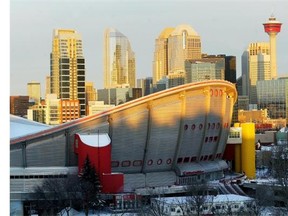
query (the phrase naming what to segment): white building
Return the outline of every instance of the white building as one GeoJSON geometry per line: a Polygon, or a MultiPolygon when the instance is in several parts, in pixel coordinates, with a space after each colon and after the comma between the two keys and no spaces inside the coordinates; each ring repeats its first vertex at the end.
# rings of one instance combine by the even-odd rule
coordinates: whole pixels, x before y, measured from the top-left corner
{"type": "MultiPolygon", "coordinates": [[[[252,206],[255,205],[253,198],[248,197],[239,195],[231,194],[223,194],[225,195],[210,196],[210,195],[203,198],[204,202],[200,207],[200,214],[203,215],[216,214],[214,213],[220,214],[242,212],[246,212],[248,213],[252,206]]],[[[184,215],[197,214],[197,208],[195,203],[193,206],[193,200],[197,201],[197,198],[187,196],[183,197],[171,197],[155,198],[151,199],[151,208],[157,210],[162,215],[177,216],[184,215]]]]}

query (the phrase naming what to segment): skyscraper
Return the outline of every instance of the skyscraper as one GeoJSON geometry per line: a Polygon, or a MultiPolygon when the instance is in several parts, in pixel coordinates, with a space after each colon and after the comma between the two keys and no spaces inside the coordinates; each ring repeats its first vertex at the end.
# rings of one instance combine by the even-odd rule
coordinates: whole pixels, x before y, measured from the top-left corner
{"type": "Polygon", "coordinates": [[[272,119],[283,118],[287,120],[288,123],[288,108],[287,110],[288,104],[288,77],[283,77],[278,79],[268,80],[258,81],[256,86],[257,88],[258,103],[259,109],[267,109],[269,117],[272,119]]]}
{"type": "Polygon", "coordinates": [[[225,58],[223,57],[218,57],[220,58],[214,57],[216,58],[205,58],[197,60],[190,60],[185,62],[186,68],[186,83],[197,82],[207,80],[220,79],[224,80],[225,76],[225,58]]]}
{"type": "Polygon", "coordinates": [[[153,65],[153,84],[156,84],[159,80],[168,75],[168,39],[171,34],[171,32],[176,28],[170,28],[170,27],[164,29],[159,36],[155,41],[155,47],[153,65]]]}
{"type": "Polygon", "coordinates": [[[175,29],[171,34],[171,35],[168,39],[168,72],[169,74],[173,73],[173,74],[177,73],[177,74],[181,73],[185,74],[185,60],[189,60],[200,59],[201,57],[201,40],[199,35],[198,34],[191,26],[187,25],[180,25],[175,28],[175,29]]]}
{"type": "Polygon", "coordinates": [[[255,43],[251,43],[246,51],[243,53],[242,58],[242,67],[243,89],[243,95],[248,95],[249,97],[249,103],[252,104],[257,104],[256,82],[260,80],[271,80],[270,63],[270,47],[269,43],[265,42],[259,42],[255,43]]]}
{"type": "Polygon", "coordinates": [[[55,29],[53,33],[52,50],[50,57],[50,75],[51,79],[50,88],[50,94],[56,94],[58,99],[67,100],[79,100],[80,106],[80,113],[81,117],[85,116],[85,101],[86,103],[85,94],[85,60],[83,55],[82,44],[82,40],[80,35],[75,30],[67,29],[55,29]]]}
{"type": "Polygon", "coordinates": [[[201,39],[197,32],[189,25],[182,24],[174,28],[166,28],[162,31],[160,35],[155,41],[155,46],[153,66],[153,84],[155,84],[165,76],[172,75],[180,75],[185,76],[185,60],[192,60],[201,58],[201,39]]]}
{"type": "Polygon", "coordinates": [[[33,100],[35,104],[39,104],[40,103],[41,95],[41,88],[40,83],[35,81],[32,81],[27,84],[27,91],[29,98],[29,100],[33,100]]]}
{"type": "Polygon", "coordinates": [[[136,78],[135,55],[132,49],[129,41],[126,36],[117,30],[113,28],[109,28],[105,30],[104,41],[104,88],[110,89],[111,88],[115,88],[124,86],[132,88],[136,87],[135,86],[136,78]]]}

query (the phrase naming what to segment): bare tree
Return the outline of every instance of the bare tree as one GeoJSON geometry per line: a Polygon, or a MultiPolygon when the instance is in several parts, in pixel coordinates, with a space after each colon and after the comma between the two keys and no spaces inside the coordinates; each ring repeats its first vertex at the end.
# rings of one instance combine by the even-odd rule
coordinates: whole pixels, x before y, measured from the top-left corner
{"type": "Polygon", "coordinates": [[[61,215],[61,209],[65,209],[66,214],[69,215],[71,208],[77,199],[77,191],[76,187],[78,180],[77,176],[68,175],[67,178],[48,178],[43,181],[42,185],[34,187],[35,197],[37,198],[36,207],[39,212],[46,212],[46,214],[53,214],[60,213],[61,215]]]}
{"type": "Polygon", "coordinates": [[[282,209],[285,209],[286,213],[288,213],[288,146],[286,145],[280,145],[282,146],[277,146],[277,147],[273,153],[273,157],[272,164],[274,177],[277,179],[277,185],[274,186],[275,190],[274,194],[276,195],[275,199],[280,198],[280,206],[285,208],[282,209]]]}
{"type": "Polygon", "coordinates": [[[197,216],[201,215],[201,212],[208,206],[204,206],[207,202],[212,203],[212,196],[209,195],[209,188],[206,182],[200,182],[202,183],[197,183],[186,186],[187,196],[186,200],[187,208],[191,209],[191,211],[189,211],[187,215],[195,215],[192,213],[194,209],[195,210],[197,216]]]}

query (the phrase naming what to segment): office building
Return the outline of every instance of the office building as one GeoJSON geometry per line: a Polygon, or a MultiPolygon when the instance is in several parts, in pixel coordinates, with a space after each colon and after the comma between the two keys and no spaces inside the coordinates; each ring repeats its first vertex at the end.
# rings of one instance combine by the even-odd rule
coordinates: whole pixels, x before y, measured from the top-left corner
{"type": "Polygon", "coordinates": [[[46,105],[38,104],[37,105],[31,106],[27,111],[27,119],[33,121],[45,124],[46,122],[46,105]]]}
{"type": "Polygon", "coordinates": [[[153,65],[153,84],[156,84],[159,80],[168,75],[168,39],[172,32],[176,28],[170,28],[170,27],[164,29],[159,36],[155,41],[155,47],[153,65]]]}
{"type": "Polygon", "coordinates": [[[46,76],[45,81],[45,97],[46,99],[46,95],[49,94],[50,94],[51,90],[51,77],[50,76],[46,76]]]}
{"type": "Polygon", "coordinates": [[[197,60],[190,60],[185,62],[186,78],[186,83],[196,82],[200,81],[209,80],[220,79],[224,80],[225,76],[225,58],[220,57],[220,58],[215,57],[217,58],[204,58],[197,60]]]}
{"type": "Polygon", "coordinates": [[[55,29],[53,33],[52,50],[50,58],[50,75],[51,79],[50,88],[50,94],[56,94],[58,99],[67,100],[79,100],[80,104],[80,113],[81,117],[85,116],[86,99],[85,98],[85,59],[83,54],[82,45],[82,40],[80,35],[75,30],[65,29],[55,29]]]}
{"type": "Polygon", "coordinates": [[[142,88],[142,96],[145,96],[150,94],[153,93],[153,78],[151,77],[146,77],[148,78],[141,79],[137,79],[137,88],[142,88]]]}
{"type": "Polygon", "coordinates": [[[256,85],[257,90],[258,106],[259,109],[267,109],[269,118],[274,119],[283,118],[287,120],[288,122],[288,108],[287,110],[288,104],[288,77],[281,77],[283,78],[279,78],[276,80],[266,80],[258,81],[256,85]]]}
{"type": "Polygon", "coordinates": [[[185,74],[185,60],[201,59],[201,39],[197,32],[189,25],[182,24],[174,28],[167,28],[162,31],[160,35],[155,41],[155,47],[153,65],[153,84],[155,84],[161,79],[165,76],[174,75],[185,74]]]}
{"type": "Polygon", "coordinates": [[[256,82],[262,80],[271,80],[270,63],[270,47],[269,43],[265,42],[258,42],[256,43],[250,43],[248,49],[243,53],[242,58],[242,73],[243,95],[249,95],[249,104],[257,104],[256,82]]]}
{"type": "Polygon", "coordinates": [[[140,88],[112,88],[110,89],[98,89],[97,92],[98,97],[98,101],[104,101],[104,104],[113,105],[117,106],[118,105],[123,104],[134,99],[142,97],[142,89],[140,88]]]}
{"type": "Polygon", "coordinates": [[[104,88],[108,89],[111,88],[118,88],[124,85],[134,89],[135,85],[136,79],[136,74],[135,55],[132,49],[129,41],[127,37],[117,30],[113,28],[109,28],[105,30],[104,41],[104,88]]]}
{"type": "Polygon", "coordinates": [[[10,114],[16,115],[17,116],[26,117],[27,115],[27,111],[29,107],[29,96],[10,96],[10,114]]]}
{"type": "Polygon", "coordinates": [[[45,112],[46,118],[45,123],[49,125],[57,125],[68,122],[80,118],[80,107],[79,100],[68,100],[58,99],[56,94],[48,94],[46,97],[46,103],[45,112]]]}
{"type": "Polygon", "coordinates": [[[34,104],[39,104],[41,99],[41,87],[40,82],[32,81],[27,84],[27,93],[29,97],[29,100],[34,102],[34,104]]]}
{"type": "Polygon", "coordinates": [[[86,100],[86,104],[88,104],[90,100],[91,101],[96,101],[97,99],[97,92],[95,88],[94,87],[94,83],[92,82],[85,82],[85,86],[86,100]]]}
{"type": "Polygon", "coordinates": [[[225,61],[225,80],[229,81],[230,82],[235,83],[237,82],[236,77],[236,56],[228,56],[224,55],[225,61]]]}
{"type": "Polygon", "coordinates": [[[109,109],[115,106],[116,105],[110,105],[104,104],[104,101],[89,101],[87,108],[87,116],[93,115],[104,111],[109,109]]]}

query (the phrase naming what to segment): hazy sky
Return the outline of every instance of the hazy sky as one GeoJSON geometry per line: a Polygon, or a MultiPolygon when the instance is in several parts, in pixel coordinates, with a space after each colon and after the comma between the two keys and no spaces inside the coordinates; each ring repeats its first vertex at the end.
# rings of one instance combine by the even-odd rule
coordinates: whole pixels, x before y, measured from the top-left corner
{"type": "Polygon", "coordinates": [[[50,72],[49,57],[52,47],[52,34],[54,28],[69,28],[74,29],[82,35],[83,50],[86,61],[86,80],[94,82],[96,89],[103,88],[103,41],[105,28],[112,27],[123,33],[129,40],[136,57],[136,77],[141,78],[152,76],[152,65],[155,40],[164,28],[185,24],[192,26],[201,37],[202,47],[202,53],[235,55],[237,59],[237,77],[241,76],[241,55],[250,42],[270,41],[268,35],[264,32],[262,24],[268,20],[269,16],[273,13],[277,19],[283,23],[282,30],[277,37],[277,62],[279,75],[288,75],[288,0],[266,0],[240,1],[232,0],[228,1],[212,0],[197,1],[191,0],[187,1],[175,0],[129,0],[49,0],[10,0],[10,95],[27,95],[27,83],[34,80],[41,83],[43,97],[45,86],[45,78],[50,72]]]}

